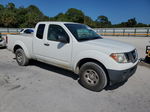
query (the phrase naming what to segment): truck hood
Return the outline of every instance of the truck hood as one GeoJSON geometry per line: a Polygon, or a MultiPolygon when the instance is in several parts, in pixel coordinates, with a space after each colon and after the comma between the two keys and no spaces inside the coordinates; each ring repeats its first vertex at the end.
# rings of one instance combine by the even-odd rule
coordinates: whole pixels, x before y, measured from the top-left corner
{"type": "Polygon", "coordinates": [[[99,39],[88,41],[86,41],[83,43],[97,47],[99,50],[100,48],[102,52],[103,49],[103,52],[112,53],[120,53],[129,52],[135,49],[135,47],[129,44],[119,41],[108,39],[102,38],[104,39],[99,39]]]}

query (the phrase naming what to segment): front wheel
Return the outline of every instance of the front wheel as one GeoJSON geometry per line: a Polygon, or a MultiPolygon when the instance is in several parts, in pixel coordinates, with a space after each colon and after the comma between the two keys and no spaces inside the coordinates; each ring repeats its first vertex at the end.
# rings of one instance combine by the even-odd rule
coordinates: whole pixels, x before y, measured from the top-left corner
{"type": "Polygon", "coordinates": [[[17,63],[21,66],[26,66],[29,62],[29,60],[26,56],[23,49],[19,48],[20,49],[17,49],[15,53],[16,55],[16,59],[17,63]]]}
{"type": "Polygon", "coordinates": [[[107,84],[107,78],[104,68],[98,64],[93,62],[89,62],[85,63],[85,64],[81,66],[80,71],[79,73],[80,77],[79,81],[82,86],[90,90],[98,92],[104,89],[107,84]]]}

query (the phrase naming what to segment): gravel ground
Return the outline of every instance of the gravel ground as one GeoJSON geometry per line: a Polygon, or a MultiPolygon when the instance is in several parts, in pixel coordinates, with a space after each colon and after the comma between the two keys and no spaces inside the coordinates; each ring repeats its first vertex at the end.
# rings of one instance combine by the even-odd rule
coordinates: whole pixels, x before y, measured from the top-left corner
{"type": "MultiPolygon", "coordinates": [[[[38,62],[34,61],[29,66],[23,67],[18,66],[14,58],[15,56],[10,52],[5,49],[0,49],[0,112],[150,112],[150,81],[149,83],[150,75],[150,65],[145,63],[140,63],[136,72],[126,83],[119,86],[115,86],[110,88],[106,90],[106,89],[100,92],[93,92],[81,87],[77,80],[79,78],[71,72],[52,66],[38,62]]],[[[137,37],[139,38],[111,37],[105,37],[126,42],[135,45],[139,53],[139,57],[145,57],[145,47],[147,43],[148,45],[149,38],[143,38],[137,37]]]]}

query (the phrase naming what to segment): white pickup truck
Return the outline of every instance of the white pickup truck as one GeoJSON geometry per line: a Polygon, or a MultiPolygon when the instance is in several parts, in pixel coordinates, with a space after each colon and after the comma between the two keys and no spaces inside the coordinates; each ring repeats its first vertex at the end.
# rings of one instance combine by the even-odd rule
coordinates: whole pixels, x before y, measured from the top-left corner
{"type": "Polygon", "coordinates": [[[93,91],[100,91],[106,87],[107,85],[111,85],[115,84],[119,82],[127,81],[130,76],[135,73],[137,67],[138,59],[136,48],[132,46],[125,43],[103,38],[97,34],[89,27],[85,25],[77,23],[67,22],[40,22],[36,25],[34,34],[8,35],[8,49],[12,51],[12,52],[16,54],[16,59],[19,65],[24,66],[28,64],[30,59],[36,60],[66,69],[70,70],[79,75],[79,81],[83,87],[93,91]]]}

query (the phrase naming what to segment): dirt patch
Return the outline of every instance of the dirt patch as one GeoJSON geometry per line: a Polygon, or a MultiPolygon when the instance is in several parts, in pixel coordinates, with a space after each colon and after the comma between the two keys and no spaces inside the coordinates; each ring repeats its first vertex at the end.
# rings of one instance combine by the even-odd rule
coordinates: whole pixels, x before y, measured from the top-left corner
{"type": "Polygon", "coordinates": [[[0,86],[3,86],[9,83],[9,80],[8,82],[9,78],[8,76],[0,75],[0,86]]]}
{"type": "Polygon", "coordinates": [[[7,75],[1,75],[0,73],[0,87],[2,87],[8,90],[13,90],[17,89],[21,87],[21,85],[12,84],[10,80],[10,77],[7,75]]]}

